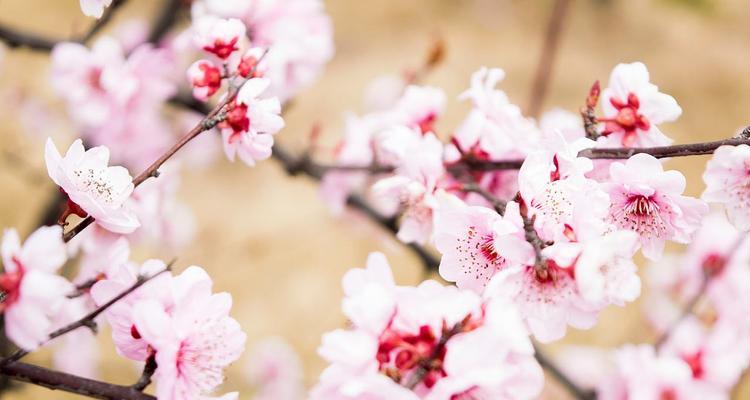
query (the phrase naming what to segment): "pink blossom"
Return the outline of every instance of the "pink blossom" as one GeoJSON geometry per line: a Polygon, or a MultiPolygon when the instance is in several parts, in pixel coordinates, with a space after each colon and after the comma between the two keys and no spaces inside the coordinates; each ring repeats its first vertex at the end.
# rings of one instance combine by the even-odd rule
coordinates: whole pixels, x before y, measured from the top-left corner
{"type": "Polygon", "coordinates": [[[304,389],[302,364],[300,358],[291,346],[281,338],[271,337],[263,340],[254,345],[248,357],[245,369],[251,383],[256,389],[253,400],[299,400],[304,398],[305,387],[304,389]]]}
{"type": "Polygon", "coordinates": [[[222,80],[222,73],[220,69],[210,61],[206,60],[199,60],[194,63],[188,68],[187,73],[188,79],[193,88],[193,96],[197,99],[205,101],[220,89],[222,80]]]}
{"type": "Polygon", "coordinates": [[[371,333],[378,333],[385,329],[392,318],[396,305],[396,286],[393,280],[391,269],[384,254],[377,252],[373,252],[368,257],[365,269],[355,268],[348,271],[342,279],[342,285],[346,296],[342,302],[342,309],[345,315],[357,326],[371,333]]]}
{"type": "Polygon", "coordinates": [[[423,133],[434,132],[434,124],[438,117],[444,112],[446,99],[445,93],[442,90],[432,87],[409,85],[405,90],[403,94],[393,107],[394,117],[396,122],[417,130],[423,133]]]}
{"type": "Polygon", "coordinates": [[[748,189],[750,182],[750,146],[744,144],[737,146],[722,146],[716,149],[711,160],[707,164],[703,177],[706,187],[701,198],[706,201],[724,205],[732,223],[739,229],[747,231],[750,227],[750,189],[748,189]]]}
{"type": "MultiPolygon", "coordinates": [[[[148,343],[144,341],[142,337],[134,323],[133,310],[134,305],[141,299],[159,299],[162,308],[166,308],[176,301],[170,297],[171,278],[166,273],[152,279],[130,294],[107,309],[104,315],[111,327],[113,340],[117,351],[121,356],[138,361],[144,361],[149,357],[148,343]]],[[[122,265],[115,271],[109,273],[106,278],[95,283],[91,289],[90,294],[96,305],[104,304],[125,291],[136,282],[139,276],[150,276],[158,272],[165,267],[164,262],[157,260],[148,260],[140,266],[130,263],[122,265]]],[[[194,283],[195,287],[199,287],[206,280],[199,274],[191,272],[191,276],[197,276],[190,281],[194,283]]]]}
{"type": "Polygon", "coordinates": [[[195,21],[207,15],[225,18],[238,18],[245,24],[255,46],[270,49],[263,61],[269,65],[264,73],[270,80],[269,94],[277,97],[283,102],[291,98],[302,88],[312,83],[333,54],[333,37],[330,19],[325,13],[323,1],[317,0],[287,0],[275,1],[257,0],[247,1],[202,0],[193,2],[192,13],[195,21]]]}
{"type": "Polygon", "coordinates": [[[6,230],[3,236],[1,249],[3,265],[3,272],[0,276],[0,288],[4,294],[0,309],[4,313],[5,331],[8,338],[21,348],[30,351],[44,343],[53,329],[53,320],[67,300],[66,296],[73,291],[72,285],[62,277],[55,273],[64,264],[67,258],[65,246],[62,240],[62,229],[57,226],[40,228],[30,235],[22,246],[17,232],[13,229],[6,230]]]}
{"type": "Polygon", "coordinates": [[[269,158],[273,144],[273,135],[283,128],[284,122],[280,115],[281,107],[277,98],[258,98],[268,88],[270,81],[265,78],[252,78],[243,85],[225,121],[220,124],[225,153],[229,160],[234,161],[236,155],[249,166],[254,166],[257,161],[269,158]]]}
{"type": "Polygon", "coordinates": [[[541,342],[552,342],[565,336],[567,324],[579,329],[589,329],[596,323],[598,309],[582,299],[578,292],[577,287],[573,274],[573,268],[559,266],[553,262],[548,262],[543,273],[537,272],[534,266],[526,266],[502,270],[490,281],[485,291],[485,296],[505,298],[518,306],[520,314],[524,320],[530,332],[541,342]]]}
{"type": "Polygon", "coordinates": [[[603,90],[601,95],[604,118],[599,119],[605,123],[601,142],[609,146],[642,147],[668,145],[673,141],[663,134],[656,125],[676,120],[682,112],[674,98],[666,94],[659,92],[657,86],[649,82],[649,73],[644,63],[636,62],[629,64],[618,64],[613,70],[610,76],[609,87],[603,90]]]}
{"type": "Polygon", "coordinates": [[[312,399],[453,399],[465,396],[524,399],[536,397],[544,384],[540,367],[533,358],[533,347],[514,306],[499,299],[482,299],[476,293],[426,280],[417,287],[394,286],[389,266],[381,254],[370,258],[367,269],[349,273],[345,279],[346,304],[356,297],[358,308],[345,307],[348,311],[379,316],[377,325],[372,323],[373,319],[356,318],[351,329],[341,329],[325,334],[318,353],[331,363],[311,393],[312,399]],[[429,365],[420,377],[415,375],[420,365],[429,365]],[[379,287],[382,297],[374,289],[379,287]],[[383,298],[392,299],[389,304],[383,298]]]}
{"type": "Polygon", "coordinates": [[[399,201],[403,205],[404,216],[397,236],[401,241],[423,243],[428,239],[432,231],[433,223],[433,212],[436,205],[434,195],[444,171],[442,160],[442,143],[431,133],[423,135],[413,130],[403,127],[397,127],[385,132],[381,138],[380,145],[381,153],[386,161],[397,165],[396,175],[381,180],[373,187],[373,191],[381,197],[399,201]]]}
{"type": "Polygon", "coordinates": [[[638,235],[630,231],[615,231],[587,243],[575,262],[575,280],[580,294],[583,299],[593,304],[614,304],[622,306],[626,302],[634,301],[640,294],[641,283],[637,273],[637,268],[632,258],[637,250],[638,235]]]}
{"type": "Polygon", "coordinates": [[[204,16],[196,19],[193,23],[194,29],[194,41],[197,47],[218,57],[225,61],[231,54],[240,49],[239,44],[240,40],[245,38],[245,25],[238,19],[232,18],[228,19],[224,19],[208,16],[204,16]]]}
{"type": "Polygon", "coordinates": [[[487,156],[490,160],[498,160],[509,157],[515,157],[526,153],[535,146],[539,138],[539,131],[533,121],[523,116],[519,107],[511,103],[505,93],[494,88],[505,76],[504,71],[496,68],[490,69],[483,67],[472,75],[470,89],[461,94],[460,99],[470,99],[473,107],[468,116],[455,132],[454,141],[461,152],[487,156]]]}
{"type": "Polygon", "coordinates": [[[691,369],[693,378],[708,390],[720,392],[729,392],[739,380],[743,371],[747,368],[750,361],[750,338],[733,324],[722,321],[713,325],[710,329],[703,325],[697,318],[690,317],[683,320],[671,333],[668,339],[659,350],[660,354],[680,357],[691,369]]]}
{"type": "MultiPolygon", "coordinates": [[[[159,399],[170,400],[208,399],[207,395],[216,389],[224,380],[223,371],[227,366],[238,359],[245,347],[246,336],[237,322],[229,316],[232,300],[228,293],[211,294],[210,279],[207,284],[194,285],[184,286],[179,282],[175,282],[176,294],[181,296],[168,310],[157,299],[143,299],[136,302],[133,307],[134,326],[147,344],[156,353],[155,357],[158,367],[154,376],[157,384],[156,394],[159,399]]],[[[229,398],[236,398],[236,394],[228,394],[229,398]]]]}
{"type": "Polygon", "coordinates": [[[52,84],[58,94],[66,100],[69,113],[89,144],[109,146],[114,149],[113,159],[135,168],[142,168],[160,155],[172,142],[169,127],[160,112],[162,104],[177,91],[173,72],[174,62],[164,49],[156,49],[147,44],[141,45],[131,51],[127,58],[121,44],[113,38],[104,36],[95,42],[90,50],[78,43],[59,43],[52,51],[52,84]],[[143,126],[152,127],[147,131],[143,126]]]}
{"type": "Polygon", "coordinates": [[[70,147],[64,157],[61,156],[51,139],[47,140],[45,151],[45,157],[49,176],[68,197],[74,212],[83,216],[90,215],[96,219],[97,224],[115,233],[131,233],[140,226],[139,221],[131,210],[127,209],[124,204],[131,194],[134,187],[131,177],[127,169],[119,166],[109,167],[109,150],[102,145],[85,151],[81,140],[77,139],[70,147]]]}
{"type": "Polygon", "coordinates": [[[629,345],[622,348],[615,353],[616,372],[611,378],[602,382],[597,389],[598,398],[605,400],[638,399],[721,399],[727,397],[694,382],[690,366],[677,356],[656,355],[653,347],[649,345],[643,345],[637,346],[629,345]]]}
{"type": "Polygon", "coordinates": [[[549,145],[557,150],[540,150],[530,153],[524,161],[518,174],[519,190],[528,210],[529,218],[535,218],[535,228],[543,240],[557,240],[567,235],[566,230],[575,225],[584,226],[599,225],[603,222],[609,202],[607,195],[596,181],[586,178],[584,174],[593,168],[590,160],[577,156],[579,150],[588,147],[591,143],[586,139],[581,139],[569,145],[558,133],[555,141],[550,140],[549,145]]]}
{"type": "Polygon", "coordinates": [[[111,5],[112,0],[80,0],[80,5],[81,9],[85,15],[90,17],[101,18],[103,14],[105,8],[111,5]]]}
{"type": "Polygon", "coordinates": [[[469,289],[481,293],[489,280],[499,271],[505,268],[533,264],[534,256],[533,247],[525,240],[522,220],[517,202],[507,203],[504,215],[500,216],[492,209],[479,206],[468,206],[458,199],[450,195],[443,194],[438,197],[439,205],[435,223],[435,245],[442,254],[439,270],[441,277],[463,289],[469,289]]]}
{"type": "Polygon", "coordinates": [[[610,221],[619,228],[633,231],[639,235],[644,256],[652,260],[662,255],[665,240],[671,240],[684,243],[690,242],[692,233],[698,229],[701,219],[708,211],[707,205],[698,199],[682,196],[686,184],[684,176],[678,171],[664,171],[660,162],[652,156],[641,153],[630,158],[624,163],[613,163],[610,169],[611,182],[604,185],[611,197],[610,221]]]}

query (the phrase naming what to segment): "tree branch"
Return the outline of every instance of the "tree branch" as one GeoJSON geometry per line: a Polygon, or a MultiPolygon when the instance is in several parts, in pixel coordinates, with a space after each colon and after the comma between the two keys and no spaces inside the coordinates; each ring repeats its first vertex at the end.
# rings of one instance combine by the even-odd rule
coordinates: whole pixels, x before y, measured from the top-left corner
{"type": "Polygon", "coordinates": [[[53,390],[58,390],[99,399],[112,400],[156,400],[156,397],[144,393],[130,386],[124,386],[102,382],[33,365],[19,362],[13,362],[0,366],[0,374],[15,380],[34,384],[53,390]]]}
{"type": "Polygon", "coordinates": [[[155,359],[155,355],[151,354],[148,358],[144,366],[144,369],[141,376],[137,382],[132,386],[132,388],[141,392],[151,384],[151,379],[156,370],[158,366],[155,359]]]}
{"type": "Polygon", "coordinates": [[[585,390],[580,387],[574,382],[549,359],[539,348],[536,344],[534,346],[536,359],[542,367],[546,370],[570,392],[577,400],[592,400],[596,399],[596,394],[591,391],[585,390]]]}
{"type": "Polygon", "coordinates": [[[543,45],[532,87],[527,114],[535,118],[539,116],[541,109],[547,90],[552,71],[553,66],[560,40],[562,30],[567,14],[571,0],[556,0],[548,22],[547,28],[543,45]]]}
{"type": "MultiPolygon", "coordinates": [[[[159,174],[158,169],[188,143],[203,132],[210,130],[226,118],[226,112],[225,107],[232,102],[240,90],[246,82],[252,79],[254,71],[263,59],[267,53],[267,49],[259,58],[258,61],[246,78],[245,77],[239,85],[230,85],[230,88],[222,101],[218,104],[192,129],[188,132],[176,143],[168,150],[141,173],[133,179],[133,183],[134,187],[138,187],[143,182],[152,177],[158,177],[159,174]]],[[[89,215],[78,224],[63,235],[63,241],[68,242],[87,227],[94,222],[94,218],[89,215]]]]}
{"type": "Polygon", "coordinates": [[[177,20],[178,12],[182,5],[182,0],[165,0],[165,3],[150,32],[148,38],[148,43],[157,43],[166,35],[177,20]]]}
{"type": "Polygon", "coordinates": [[[725,145],[735,146],[743,144],[750,144],[750,139],[746,138],[731,138],[715,141],[686,144],[640,148],[597,148],[585,149],[578,153],[578,157],[584,157],[592,159],[628,159],[634,155],[643,153],[651,155],[657,158],[662,158],[712,154],[719,147],[725,145]]]}
{"type": "MultiPolygon", "coordinates": [[[[149,276],[139,276],[135,283],[127,289],[107,302],[80,319],[69,324],[49,334],[47,342],[74,330],[85,326],[93,330],[96,326],[95,318],[119,301],[149,281],[165,272],[170,271],[174,261],[161,270],[149,276]]],[[[0,361],[0,366],[6,365],[17,361],[29,353],[28,351],[20,349],[10,356],[5,358],[0,361]]]]}
{"type": "Polygon", "coordinates": [[[86,43],[91,39],[105,26],[109,23],[114,13],[127,0],[115,0],[104,12],[101,18],[96,21],[87,32],[77,38],[63,39],[53,39],[35,34],[20,31],[4,26],[0,26],[0,41],[4,42],[8,47],[15,48],[25,47],[31,50],[45,52],[50,52],[58,43],[65,42],[71,42],[86,43]]]}

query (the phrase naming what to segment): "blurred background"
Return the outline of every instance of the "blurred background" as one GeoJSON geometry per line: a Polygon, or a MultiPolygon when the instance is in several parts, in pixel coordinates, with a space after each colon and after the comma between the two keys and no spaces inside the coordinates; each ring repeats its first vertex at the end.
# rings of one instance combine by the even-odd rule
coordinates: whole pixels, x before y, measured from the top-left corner
{"type": "MultiPolygon", "coordinates": [[[[306,385],[313,385],[325,363],[315,354],[322,333],[346,324],[340,309],[340,280],[347,268],[363,266],[369,251],[385,251],[400,284],[415,284],[426,277],[419,260],[388,233],[353,211],[340,218],[332,216],[318,196],[316,183],[303,177],[289,178],[275,160],[264,161],[254,168],[229,163],[220,156],[210,167],[185,171],[179,196],[196,214],[196,240],[178,254],[157,249],[137,249],[134,259],[178,257],[177,271],[193,264],[204,266],[215,281],[215,291],[229,291],[234,297],[233,313],[248,334],[248,349],[267,336],[282,336],[301,355],[306,385]]],[[[340,138],[344,111],[361,111],[363,90],[373,78],[420,65],[435,34],[446,42],[446,58],[423,82],[443,88],[450,98],[446,116],[439,121],[438,130],[447,135],[464,116],[469,107],[454,98],[468,86],[470,74],[481,66],[502,67],[508,74],[501,86],[522,108],[528,103],[531,84],[553,0],[379,0],[373,1],[329,0],[324,1],[334,25],[336,54],[316,84],[301,92],[286,117],[287,127],[275,138],[298,153],[305,149],[311,125],[321,123],[323,144],[332,146],[340,138]]],[[[575,112],[595,79],[606,83],[611,67],[620,62],[644,61],[651,71],[652,81],[677,99],[684,112],[679,121],[661,128],[678,143],[722,139],[750,122],[750,28],[750,4],[745,0],[575,0],[568,14],[544,109],[558,106],[575,112]]],[[[0,107],[0,226],[18,228],[23,238],[32,230],[55,190],[44,169],[43,142],[50,135],[69,143],[77,134],[65,117],[65,109],[50,89],[48,54],[7,48],[0,63],[0,95],[5,106],[0,107]],[[13,101],[30,98],[53,123],[37,124],[34,108],[19,113],[13,101]]],[[[59,38],[85,31],[92,21],[81,14],[77,0],[1,0],[0,23],[59,38]]],[[[642,316],[639,301],[624,308],[607,308],[594,329],[585,332],[572,329],[563,341],[546,348],[551,354],[566,344],[607,346],[654,341],[642,316]]],[[[101,378],[125,385],[134,382],[140,371],[116,355],[106,330],[100,336],[103,354],[101,378]]],[[[668,167],[683,170],[688,178],[688,195],[699,195],[704,187],[700,178],[706,159],[698,157],[672,160],[668,167]]],[[[160,1],[131,0],[119,11],[105,32],[132,18],[153,18],[160,1]]],[[[241,390],[241,398],[252,398],[243,359],[231,367],[222,391],[241,390]]],[[[75,397],[20,384],[3,399],[73,398],[75,397]]],[[[566,398],[567,394],[550,379],[544,398],[566,398]]],[[[45,350],[29,357],[29,361],[48,365],[51,354],[45,350]]]]}

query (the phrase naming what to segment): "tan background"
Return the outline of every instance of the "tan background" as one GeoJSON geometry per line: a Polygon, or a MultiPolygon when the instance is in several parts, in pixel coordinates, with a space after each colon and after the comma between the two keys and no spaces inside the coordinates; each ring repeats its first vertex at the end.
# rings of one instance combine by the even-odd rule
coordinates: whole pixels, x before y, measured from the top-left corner
{"type": "MultiPolygon", "coordinates": [[[[341,275],[350,267],[363,265],[369,251],[386,251],[401,284],[416,284],[423,276],[416,258],[388,235],[354,213],[338,219],[331,216],[317,196],[315,184],[303,178],[288,179],[275,161],[267,161],[253,169],[221,160],[206,171],[186,173],[181,197],[192,206],[198,220],[198,236],[193,246],[179,254],[179,267],[197,263],[209,270],[219,290],[232,292],[235,302],[233,313],[249,335],[249,345],[268,335],[282,335],[303,357],[307,384],[312,384],[325,364],[314,354],[322,333],[342,325],[345,320],[339,311],[341,275]]],[[[468,108],[452,99],[467,86],[470,74],[481,65],[504,67],[508,76],[502,86],[518,104],[525,105],[551,0],[409,0],[332,0],[326,2],[334,23],[337,54],[319,81],[297,99],[278,141],[300,151],[303,147],[305,134],[315,120],[324,123],[325,143],[334,143],[340,132],[342,111],[358,109],[365,84],[372,78],[418,64],[433,33],[438,32],[446,39],[448,53],[445,62],[426,81],[444,88],[451,100],[448,113],[438,126],[442,133],[450,132],[468,108]]],[[[679,122],[663,127],[678,143],[730,137],[736,129],[750,123],[750,33],[747,27],[750,8],[745,0],[708,1],[578,0],[571,11],[545,108],[555,104],[575,111],[595,78],[605,81],[615,63],[642,60],[650,67],[653,81],[678,99],[685,112],[679,122]]],[[[28,234],[52,190],[43,170],[42,140],[49,134],[74,133],[64,121],[47,128],[55,132],[25,132],[6,97],[1,114],[0,226],[19,228],[24,236],[28,234]]],[[[76,1],[0,0],[0,22],[60,37],[85,30],[90,21],[81,15],[76,1]]],[[[47,55],[21,50],[8,50],[1,67],[0,90],[19,88],[24,96],[41,96],[57,110],[62,109],[48,88],[47,55]]],[[[652,340],[641,319],[638,303],[622,309],[612,308],[603,313],[598,326],[587,332],[570,331],[563,343],[611,345],[652,340]]],[[[133,382],[138,373],[108,350],[101,369],[105,379],[124,384],[133,382]]],[[[677,159],[670,166],[686,171],[691,195],[702,191],[700,176],[705,158],[677,159]]],[[[115,24],[134,16],[152,15],[159,2],[131,0],[116,17],[115,24]]],[[[225,389],[243,389],[242,398],[250,398],[241,362],[230,368],[225,389]]],[[[10,399],[73,397],[27,386],[6,396],[10,399]]],[[[559,388],[548,388],[546,398],[566,398],[559,388]]],[[[50,355],[43,352],[28,359],[46,364],[50,355]]],[[[140,251],[138,258],[155,256],[152,251],[140,251]]],[[[105,349],[112,348],[106,333],[102,339],[105,349]]]]}

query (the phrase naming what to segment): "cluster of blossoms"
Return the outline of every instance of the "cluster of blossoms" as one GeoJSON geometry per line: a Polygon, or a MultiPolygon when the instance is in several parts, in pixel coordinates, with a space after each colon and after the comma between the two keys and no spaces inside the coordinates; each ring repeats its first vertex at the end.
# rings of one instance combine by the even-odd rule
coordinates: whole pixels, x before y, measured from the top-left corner
{"type": "MultiPolygon", "coordinates": [[[[246,334],[229,314],[232,303],[229,293],[213,293],[211,279],[201,267],[192,266],[175,275],[163,261],[149,260],[141,264],[131,261],[131,245],[135,242],[177,247],[189,241],[192,231],[191,216],[174,197],[178,182],[178,160],[163,165],[163,156],[174,156],[172,130],[161,111],[165,103],[176,95],[179,81],[174,78],[180,56],[180,36],[157,44],[146,43],[146,32],[130,25],[122,38],[103,36],[89,48],[80,42],[61,42],[52,49],[52,85],[64,100],[81,135],[62,155],[51,138],[46,141],[45,156],[49,176],[59,189],[63,207],[57,226],[38,228],[23,244],[15,230],[6,230],[1,242],[0,304],[6,337],[26,353],[52,341],[56,342],[54,360],[57,367],[68,372],[94,378],[97,374],[98,351],[93,326],[108,323],[117,353],[152,370],[158,399],[208,399],[224,380],[224,369],[239,358],[245,348],[246,334]],[[63,235],[71,214],[88,221],[63,235]],[[61,267],[69,261],[79,261],[76,275],[70,279],[61,267]],[[142,170],[147,166],[159,169],[135,179],[128,170],[142,170]],[[58,337],[59,332],[83,321],[83,325],[58,337]],[[95,320],[88,320],[90,313],[102,312],[95,320]]],[[[284,126],[279,98],[286,100],[310,82],[332,54],[331,27],[319,1],[291,1],[280,7],[268,1],[239,2],[230,10],[224,2],[196,1],[193,5],[193,23],[187,31],[194,45],[210,57],[195,63],[186,71],[196,99],[206,101],[226,85],[225,105],[213,116],[200,121],[198,127],[206,130],[218,124],[228,158],[238,156],[249,165],[270,156],[273,136],[284,126]]],[[[247,364],[249,378],[260,389],[258,397],[300,399],[303,389],[300,365],[293,351],[278,341],[274,346],[260,347],[247,364]],[[286,359],[271,359],[269,352],[275,357],[285,351],[286,359]]],[[[80,0],[84,14],[100,18],[113,0],[80,0]]],[[[228,393],[220,399],[237,399],[238,393],[228,393]]]]}
{"type": "MultiPolygon", "coordinates": [[[[673,97],[660,92],[642,63],[616,65],[604,90],[593,86],[581,117],[556,109],[536,120],[525,115],[498,86],[506,74],[500,69],[483,68],[472,75],[469,88],[458,97],[471,105],[468,115],[443,143],[437,126],[448,101],[441,89],[413,84],[414,77],[389,83],[370,93],[368,114],[347,118],[345,137],[335,151],[336,164],[323,176],[322,195],[339,212],[353,192],[364,192],[384,217],[399,218],[398,239],[409,244],[431,243],[441,255],[439,274],[450,286],[429,280],[415,286],[397,286],[384,254],[371,253],[365,269],[353,269],[344,276],[342,308],[351,325],[325,334],[318,352],[329,364],[310,393],[311,399],[533,399],[540,395],[545,381],[531,338],[545,344],[564,338],[568,327],[590,329],[603,309],[635,301],[642,286],[633,258],[638,252],[654,263],[648,272],[647,316],[663,339],[655,345],[626,345],[613,352],[576,351],[574,364],[592,367],[570,372],[603,399],[726,399],[750,363],[750,246],[745,239],[750,220],[750,145],[720,146],[706,166],[702,198],[685,196],[686,178],[641,148],[671,144],[659,125],[676,120],[682,111],[673,97]],[[663,257],[666,242],[690,244],[682,257],[663,257]],[[604,161],[590,155],[613,150],[625,152],[621,160],[604,161]],[[705,293],[706,304],[697,305],[711,317],[684,316],[705,293]],[[710,213],[709,202],[727,210],[710,213]]],[[[283,127],[282,104],[312,81],[332,53],[331,26],[319,0],[193,0],[191,27],[161,49],[138,39],[127,43],[103,36],[90,49],[79,43],[60,43],[53,49],[53,84],[83,135],[62,155],[50,138],[44,150],[48,173],[65,202],[58,226],[38,228],[23,244],[15,230],[6,230],[1,245],[0,303],[6,336],[25,352],[54,340],[62,342],[55,359],[60,368],[89,376],[96,374],[92,324],[108,323],[117,353],[152,370],[159,400],[208,399],[224,380],[224,369],[241,356],[247,337],[229,313],[233,301],[228,293],[214,293],[212,281],[203,269],[194,265],[175,275],[163,261],[131,262],[130,243],[157,239],[175,246],[187,239],[184,212],[174,198],[176,179],[135,180],[124,166],[110,166],[110,149],[114,163],[141,169],[162,155],[169,159],[184,143],[168,151],[173,139],[159,107],[178,92],[173,74],[183,38],[205,55],[186,70],[193,97],[205,103],[225,88],[227,93],[195,132],[218,127],[227,157],[251,165],[270,157],[275,136],[283,127]],[[69,244],[63,229],[72,213],[94,225],[69,244]],[[54,333],[98,310],[104,313],[58,340],[54,333]],[[68,281],[58,270],[80,251],[78,275],[68,281]]],[[[303,390],[300,362],[285,344],[271,341],[255,351],[247,370],[260,398],[299,399],[303,390]]],[[[100,18],[113,0],[80,0],[83,13],[100,18]]],[[[140,177],[155,177],[164,160],[159,160],[140,177]]],[[[220,398],[237,399],[236,392],[220,398]]]]}
{"type": "Polygon", "coordinates": [[[285,125],[280,115],[281,109],[280,101],[276,97],[260,98],[272,81],[263,75],[267,69],[264,50],[258,47],[249,48],[243,54],[240,50],[247,41],[245,25],[238,19],[223,19],[212,16],[203,16],[196,20],[194,28],[195,45],[210,55],[213,59],[202,59],[192,64],[187,71],[188,79],[193,88],[194,98],[204,101],[219,91],[225,79],[230,87],[243,84],[237,95],[227,106],[226,119],[219,124],[226,156],[233,161],[237,156],[248,165],[253,166],[258,161],[270,157],[274,140],[273,136],[285,125]]]}
{"type": "Polygon", "coordinates": [[[533,356],[534,350],[523,323],[513,306],[503,300],[483,298],[472,291],[442,285],[435,281],[425,281],[416,287],[395,285],[390,268],[383,254],[374,253],[369,256],[366,269],[353,269],[343,277],[344,297],[342,308],[352,324],[352,328],[336,330],[325,335],[318,353],[332,364],[323,372],[320,382],[312,389],[311,399],[455,399],[459,398],[534,399],[541,391],[544,381],[541,368],[533,356]]]}
{"type": "MultiPolygon", "coordinates": [[[[597,381],[602,398],[725,398],[750,360],[750,330],[736,305],[750,293],[749,246],[743,243],[750,216],[749,194],[750,146],[719,146],[703,175],[707,187],[701,199],[685,196],[686,178],[678,171],[665,169],[660,159],[637,151],[621,160],[590,159],[585,156],[598,150],[662,146],[672,143],[658,125],[675,120],[682,112],[674,98],[658,91],[643,63],[616,65],[604,90],[594,85],[587,101],[591,110],[601,101],[602,114],[590,121],[563,110],[553,110],[536,121],[525,116],[496,85],[504,78],[503,70],[482,68],[473,75],[470,88],[458,98],[471,101],[472,110],[444,144],[438,140],[435,124],[445,108],[446,95],[437,88],[404,85],[400,96],[378,102],[380,107],[362,116],[349,116],[344,138],[335,151],[336,165],[324,178],[322,195],[337,212],[352,192],[365,192],[384,215],[401,217],[398,238],[407,243],[432,243],[441,254],[439,275],[459,288],[440,299],[424,300],[432,309],[446,298],[474,293],[478,302],[500,301],[518,314],[529,334],[542,343],[562,339],[568,325],[580,329],[593,328],[602,309],[634,301],[641,295],[641,282],[633,258],[639,250],[648,260],[659,261],[658,286],[648,298],[650,319],[661,322],[656,328],[665,331],[683,315],[682,306],[667,297],[670,292],[683,304],[705,290],[719,317],[708,326],[696,320],[683,321],[659,349],[648,346],[622,348],[615,356],[616,372],[597,381]],[[666,241],[691,245],[683,260],[662,257],[666,241]],[[709,202],[725,206],[730,219],[709,211],[709,202]],[[731,366],[718,362],[729,355],[731,366]]],[[[392,392],[432,399],[430,389],[439,379],[422,370],[414,386],[414,369],[432,353],[402,357],[400,369],[397,353],[359,353],[348,349],[381,348],[391,335],[389,326],[408,308],[400,305],[398,292],[421,291],[424,287],[391,289],[384,274],[375,294],[364,297],[370,286],[348,287],[354,279],[345,278],[344,311],[356,329],[325,336],[320,353],[333,364],[322,376],[317,393],[336,393],[343,398],[370,398],[356,393],[385,390],[384,382],[400,384],[392,392]],[[368,334],[360,319],[370,314],[383,315],[384,321],[368,334]],[[383,300],[390,291],[397,300],[383,300]],[[388,362],[395,356],[395,367],[388,362]]],[[[425,334],[432,346],[452,326],[449,321],[425,334]]],[[[420,340],[419,323],[411,321],[408,344],[420,340]]],[[[437,377],[452,376],[441,368],[437,377]]],[[[432,315],[426,308],[415,315],[432,315]]],[[[496,348],[489,339],[483,347],[496,348]]]]}

